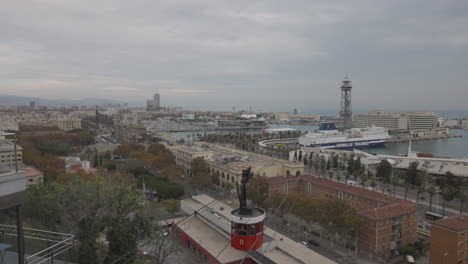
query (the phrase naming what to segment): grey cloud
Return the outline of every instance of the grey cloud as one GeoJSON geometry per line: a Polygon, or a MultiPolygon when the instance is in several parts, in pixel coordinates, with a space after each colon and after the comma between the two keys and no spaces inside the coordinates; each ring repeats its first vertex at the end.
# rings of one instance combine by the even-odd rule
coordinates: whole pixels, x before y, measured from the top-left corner
{"type": "Polygon", "coordinates": [[[164,104],[206,108],[215,107],[229,109],[233,106],[242,107],[254,106],[261,109],[286,110],[295,106],[306,110],[332,106],[338,108],[340,78],[350,72],[354,83],[353,97],[355,107],[387,107],[428,108],[427,102],[436,102],[430,107],[447,108],[463,108],[468,94],[465,77],[468,71],[466,59],[468,51],[468,19],[463,11],[468,10],[467,1],[406,1],[402,0],[394,1],[247,1],[187,0],[153,1],[148,0],[126,1],[122,0],[76,1],[43,0],[39,1],[8,1],[0,4],[0,93],[54,98],[67,97],[84,98],[92,96],[143,102],[155,92],[160,91],[164,104]]]}

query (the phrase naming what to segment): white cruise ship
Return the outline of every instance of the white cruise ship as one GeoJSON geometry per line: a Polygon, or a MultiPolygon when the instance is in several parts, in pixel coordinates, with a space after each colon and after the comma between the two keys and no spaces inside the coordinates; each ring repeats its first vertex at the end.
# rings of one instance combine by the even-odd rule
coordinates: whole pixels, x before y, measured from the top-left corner
{"type": "Polygon", "coordinates": [[[323,122],[320,126],[319,130],[315,132],[309,132],[299,138],[299,145],[309,147],[316,147],[332,149],[345,149],[364,148],[376,146],[384,144],[390,137],[387,130],[382,127],[373,127],[361,129],[359,128],[353,128],[342,132],[338,131],[333,123],[323,122]]]}

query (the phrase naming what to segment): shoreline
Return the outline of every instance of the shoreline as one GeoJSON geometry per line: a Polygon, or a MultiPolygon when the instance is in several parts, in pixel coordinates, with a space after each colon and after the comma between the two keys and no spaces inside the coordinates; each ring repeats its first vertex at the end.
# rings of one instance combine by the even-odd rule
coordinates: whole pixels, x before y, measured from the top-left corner
{"type": "Polygon", "coordinates": [[[444,139],[460,137],[463,137],[463,135],[449,135],[445,136],[435,136],[425,137],[409,138],[391,139],[387,140],[386,144],[389,143],[398,143],[412,141],[418,141],[429,140],[444,139]]]}

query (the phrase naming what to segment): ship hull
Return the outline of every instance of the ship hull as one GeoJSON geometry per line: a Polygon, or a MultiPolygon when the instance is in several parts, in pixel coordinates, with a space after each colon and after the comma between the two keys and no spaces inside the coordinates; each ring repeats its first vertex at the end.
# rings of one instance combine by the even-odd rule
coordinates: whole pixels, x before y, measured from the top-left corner
{"type": "Polygon", "coordinates": [[[316,147],[328,149],[338,149],[345,150],[361,148],[367,148],[381,146],[385,144],[386,140],[384,139],[382,140],[371,140],[357,141],[335,142],[331,143],[315,144],[311,144],[306,146],[309,147],[316,147]]]}

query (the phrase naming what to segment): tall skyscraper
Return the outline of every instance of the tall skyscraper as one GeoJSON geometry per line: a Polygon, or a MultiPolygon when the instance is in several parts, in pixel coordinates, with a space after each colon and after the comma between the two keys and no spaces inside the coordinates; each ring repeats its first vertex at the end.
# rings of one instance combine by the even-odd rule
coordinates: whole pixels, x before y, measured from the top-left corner
{"type": "Polygon", "coordinates": [[[298,112],[297,108],[294,108],[293,111],[293,115],[297,115],[298,113],[298,112]]]}
{"type": "Polygon", "coordinates": [[[351,80],[346,76],[342,82],[341,91],[341,102],[340,117],[344,119],[344,129],[348,129],[351,128],[352,121],[351,100],[351,93],[352,87],[351,80]]]}
{"type": "Polygon", "coordinates": [[[153,102],[155,110],[158,110],[160,107],[160,95],[159,93],[155,93],[154,95],[154,99],[153,102]]]}
{"type": "Polygon", "coordinates": [[[146,107],[147,111],[152,111],[154,107],[154,103],[153,100],[146,100],[146,107]]]}
{"type": "Polygon", "coordinates": [[[35,101],[31,101],[29,102],[29,106],[31,109],[35,109],[36,107],[37,106],[35,101]]]}

